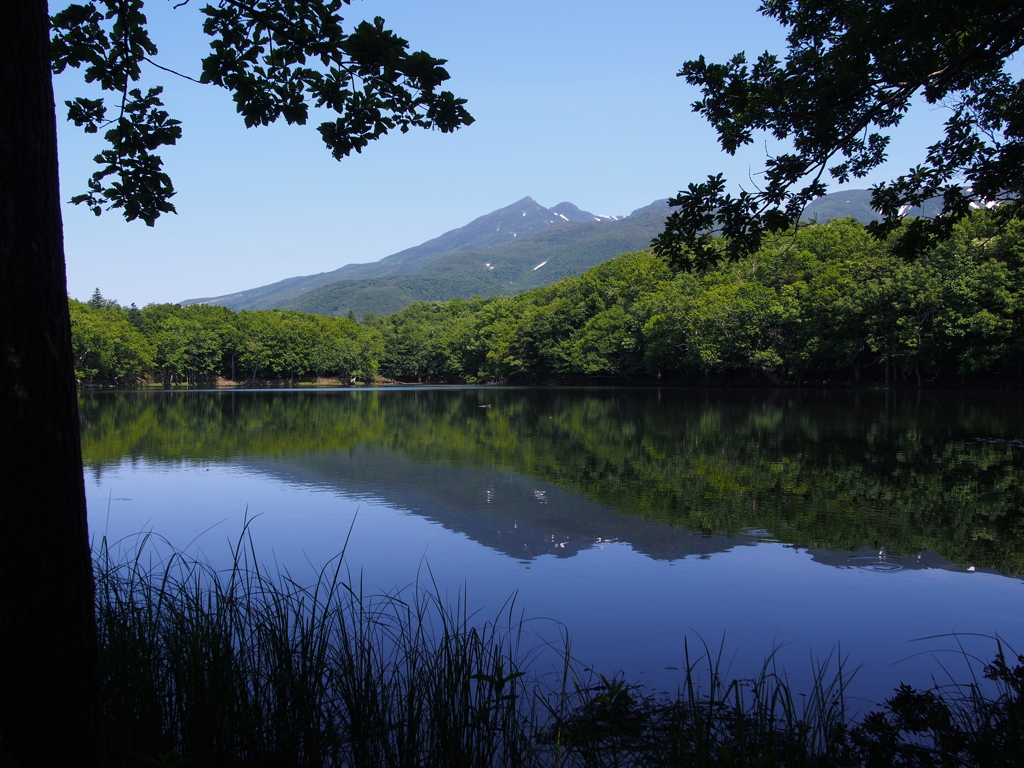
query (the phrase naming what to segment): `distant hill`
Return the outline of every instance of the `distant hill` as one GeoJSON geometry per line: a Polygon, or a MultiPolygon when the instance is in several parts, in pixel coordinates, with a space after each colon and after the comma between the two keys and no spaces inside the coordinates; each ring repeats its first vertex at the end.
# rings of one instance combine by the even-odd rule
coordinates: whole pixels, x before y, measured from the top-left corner
{"type": "Polygon", "coordinates": [[[395,311],[418,299],[443,300],[455,297],[490,296],[512,293],[553,283],[571,274],[578,274],[625,251],[645,248],[662,227],[668,206],[663,199],[623,217],[593,215],[566,201],[548,209],[527,197],[422,244],[371,263],[347,265],[331,272],[286,279],[276,283],[228,295],[187,300],[182,304],[197,303],[222,304],[234,310],[283,308],[326,314],[345,314],[351,310],[360,316],[368,312],[383,314],[395,311]]]}
{"type": "Polygon", "coordinates": [[[668,208],[664,200],[622,219],[600,221],[568,221],[549,227],[517,240],[484,250],[455,251],[433,261],[414,274],[355,280],[342,280],[316,289],[284,304],[282,308],[321,314],[346,314],[352,310],[359,318],[367,313],[390,314],[417,300],[440,301],[478,296],[510,295],[552,284],[572,275],[577,275],[622,253],[646,248],[663,227],[668,208]]]}
{"type": "MultiPolygon", "coordinates": [[[[804,211],[803,220],[825,223],[830,219],[853,217],[864,223],[880,220],[881,216],[871,206],[871,190],[856,189],[840,191],[826,195],[811,202],[804,211]]],[[[920,217],[933,217],[941,213],[942,205],[941,197],[926,201],[922,208],[909,208],[903,212],[903,216],[920,217]]]]}
{"type": "Polygon", "coordinates": [[[221,304],[235,310],[282,308],[313,290],[343,280],[352,280],[414,274],[438,258],[457,251],[482,250],[508,243],[554,225],[574,223],[615,221],[617,217],[599,216],[582,210],[571,203],[564,202],[550,209],[544,208],[528,196],[515,203],[480,217],[465,225],[419,245],[388,256],[376,262],[346,265],[330,272],[290,278],[272,284],[227,295],[185,300],[182,304],[200,303],[221,304]]]}
{"type": "MultiPolygon", "coordinates": [[[[508,295],[551,284],[571,275],[576,275],[623,252],[644,249],[661,230],[668,211],[667,200],[658,200],[623,217],[594,215],[566,201],[547,209],[528,196],[515,203],[480,217],[466,225],[372,263],[350,264],[330,272],[289,278],[276,283],[223,296],[185,300],[183,304],[198,303],[221,304],[234,310],[283,308],[322,314],[389,314],[415,301],[508,295]]],[[[805,221],[820,221],[851,216],[866,223],[880,218],[870,205],[870,190],[842,190],[810,202],[803,216],[805,221]]],[[[940,210],[942,201],[936,200],[905,212],[905,216],[935,216],[940,210]]]]}

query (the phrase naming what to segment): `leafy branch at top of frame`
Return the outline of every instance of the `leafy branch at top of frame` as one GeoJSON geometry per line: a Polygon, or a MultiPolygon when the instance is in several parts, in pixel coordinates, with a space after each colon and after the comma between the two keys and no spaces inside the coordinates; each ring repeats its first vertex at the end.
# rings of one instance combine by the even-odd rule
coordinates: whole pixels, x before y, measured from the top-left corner
{"type": "Polygon", "coordinates": [[[842,3],[825,0],[766,0],[761,12],[790,27],[785,60],[766,52],[751,63],[742,52],[723,64],[710,64],[702,57],[686,62],[678,74],[703,92],[692,108],[715,128],[722,149],[731,155],[762,133],[791,144],[792,150],[768,159],[753,189],[731,194],[721,174],[692,185],[670,201],[675,208],[654,247],[682,269],[706,269],[723,256],[735,258],[757,249],[763,232],[795,225],[809,201],[826,193],[825,175],[841,183],[864,177],[885,162],[890,130],[901,123],[916,96],[950,110],[943,139],[928,148],[925,161],[892,182],[873,187],[873,204],[884,219],[872,227],[878,237],[891,233],[905,209],[941,196],[946,216],[902,229],[905,249],[910,255],[936,239],[948,236],[954,223],[978,201],[1010,203],[999,210],[1004,218],[1019,215],[1024,179],[1021,169],[1024,86],[1003,71],[1004,61],[1024,45],[1024,3],[983,0],[968,8],[951,0],[842,3]],[[724,235],[724,245],[711,236],[724,235]]]}
{"type": "MultiPolygon", "coordinates": [[[[204,32],[212,38],[199,81],[229,89],[246,126],[268,125],[282,118],[290,124],[306,124],[311,108],[330,110],[335,116],[317,128],[330,153],[339,160],[396,128],[403,133],[414,127],[450,132],[474,121],[461,100],[439,86],[450,78],[443,61],[422,51],[410,52],[408,42],[386,28],[381,17],[345,30],[340,12],[351,0],[224,0],[202,7],[204,32]]],[[[104,100],[80,97],[66,102],[69,120],[89,133],[103,132],[109,147],[95,157],[101,167],[88,181],[88,191],[71,199],[88,205],[97,215],[106,209],[120,208],[128,220],[139,218],[151,226],[162,213],[172,212],[173,184],[163,169],[158,149],[175,144],[182,134],[180,123],[164,112],[160,86],[144,90],[131,87],[142,79],[144,62],[177,75],[154,61],[158,51],[149,34],[143,0],[92,0],[67,6],[52,18],[53,71],[58,74],[69,68],[82,69],[85,81],[121,96],[117,117],[109,118],[104,100]]]]}

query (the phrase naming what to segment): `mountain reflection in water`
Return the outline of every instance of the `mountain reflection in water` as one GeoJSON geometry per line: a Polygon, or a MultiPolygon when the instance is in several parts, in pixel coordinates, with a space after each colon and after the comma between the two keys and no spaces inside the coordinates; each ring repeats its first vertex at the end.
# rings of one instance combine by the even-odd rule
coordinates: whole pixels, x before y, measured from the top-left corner
{"type": "Polygon", "coordinates": [[[464,534],[479,544],[518,560],[532,560],[544,555],[567,559],[598,544],[625,542],[635,550],[653,559],[672,560],[724,551],[749,543],[733,537],[698,533],[628,515],[624,515],[556,485],[504,470],[436,465],[424,471],[422,466],[390,451],[356,449],[344,455],[316,454],[292,457],[279,461],[243,460],[240,465],[290,484],[332,490],[343,496],[373,498],[393,508],[416,514],[449,530],[464,534]]]}
{"type": "MultiPolygon", "coordinates": [[[[743,529],[736,535],[697,532],[622,514],[562,488],[508,471],[439,465],[424,473],[421,466],[393,452],[378,449],[370,453],[360,448],[345,454],[310,454],[274,461],[242,459],[238,466],[273,477],[278,482],[327,490],[352,498],[375,498],[390,507],[414,513],[451,531],[461,533],[481,545],[523,562],[547,555],[565,559],[598,545],[621,542],[651,559],[671,561],[691,557],[703,557],[767,541],[777,541],[771,533],[762,529],[743,529]]],[[[936,568],[960,571],[964,568],[930,552],[908,555],[890,554],[872,545],[852,550],[807,548],[814,562],[835,567],[860,567],[885,572],[908,569],[936,568]]]]}

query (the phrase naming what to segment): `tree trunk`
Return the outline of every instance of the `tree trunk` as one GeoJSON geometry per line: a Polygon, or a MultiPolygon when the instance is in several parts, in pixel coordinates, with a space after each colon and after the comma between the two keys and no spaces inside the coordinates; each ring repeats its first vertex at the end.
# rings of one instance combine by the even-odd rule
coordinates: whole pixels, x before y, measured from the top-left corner
{"type": "Polygon", "coordinates": [[[0,341],[0,627],[0,766],[97,766],[103,763],[97,647],[91,555],[89,548],[64,263],[57,160],[56,124],[50,70],[47,5],[45,0],[0,1],[0,341]]]}

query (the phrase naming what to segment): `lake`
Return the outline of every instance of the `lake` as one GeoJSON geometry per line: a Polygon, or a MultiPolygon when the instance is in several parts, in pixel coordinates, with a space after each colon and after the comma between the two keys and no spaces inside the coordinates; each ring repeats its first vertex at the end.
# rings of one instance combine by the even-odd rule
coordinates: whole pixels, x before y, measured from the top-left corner
{"type": "Polygon", "coordinates": [[[1024,653],[1024,404],[1018,392],[720,390],[420,387],[380,388],[86,393],[81,400],[86,487],[92,536],[132,546],[144,532],[225,567],[247,520],[257,558],[303,581],[344,550],[344,567],[368,591],[393,591],[419,581],[492,620],[511,597],[539,641],[558,645],[563,629],[580,664],[659,690],[673,690],[681,680],[687,645],[693,660],[708,648],[731,677],[751,677],[771,652],[799,691],[809,688],[813,665],[844,657],[847,671],[860,667],[848,690],[857,700],[880,701],[901,681],[920,686],[967,678],[966,655],[991,658],[997,636],[1024,653]]]}

